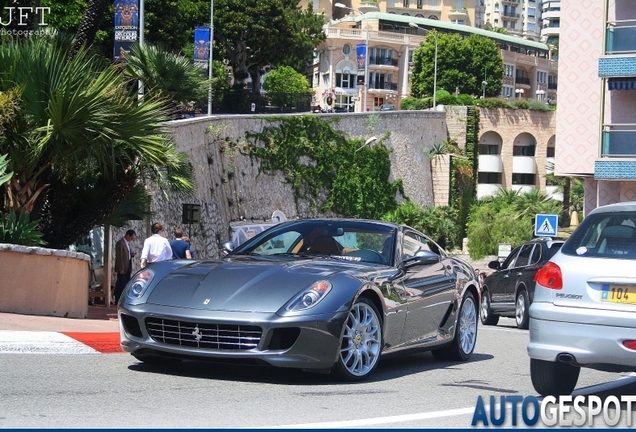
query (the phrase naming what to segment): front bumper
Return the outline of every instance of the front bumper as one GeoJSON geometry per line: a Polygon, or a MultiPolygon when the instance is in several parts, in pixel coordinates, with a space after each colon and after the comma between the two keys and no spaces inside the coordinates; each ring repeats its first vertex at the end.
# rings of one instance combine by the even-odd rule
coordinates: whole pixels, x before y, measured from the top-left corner
{"type": "Polygon", "coordinates": [[[627,348],[621,343],[626,340],[636,340],[636,326],[625,327],[613,324],[612,321],[625,321],[624,314],[629,315],[630,321],[636,325],[636,318],[632,312],[623,312],[596,310],[581,308],[572,308],[556,306],[550,303],[536,302],[531,305],[530,312],[530,324],[529,328],[530,340],[527,349],[530,358],[547,361],[556,361],[558,356],[562,354],[570,354],[576,359],[573,363],[581,366],[606,365],[622,366],[626,371],[636,367],[636,351],[627,348]]]}
{"type": "Polygon", "coordinates": [[[311,315],[281,317],[273,313],[257,313],[196,310],[144,304],[135,306],[120,306],[118,313],[122,349],[128,353],[147,352],[179,358],[218,359],[230,362],[234,359],[264,362],[274,366],[321,370],[331,369],[335,363],[339,352],[342,327],[347,314],[346,311],[333,314],[311,315]],[[193,326],[195,332],[203,334],[208,333],[215,326],[230,328],[238,327],[261,328],[262,332],[254,347],[238,349],[232,345],[227,349],[198,345],[191,335],[193,326]],[[151,336],[148,321],[177,323],[183,330],[184,342],[175,336],[168,342],[158,334],[156,327],[151,336]],[[298,335],[292,341],[285,343],[276,342],[277,336],[282,332],[298,335]]]}

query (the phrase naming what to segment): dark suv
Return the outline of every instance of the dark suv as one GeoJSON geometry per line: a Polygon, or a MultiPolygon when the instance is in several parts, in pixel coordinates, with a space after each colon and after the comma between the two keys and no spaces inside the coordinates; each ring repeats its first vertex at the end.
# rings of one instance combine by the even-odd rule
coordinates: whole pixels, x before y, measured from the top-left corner
{"type": "Polygon", "coordinates": [[[497,261],[491,261],[487,266],[495,271],[484,279],[482,290],[480,315],[481,321],[484,325],[497,325],[500,316],[515,317],[517,327],[521,329],[527,329],[529,321],[529,306],[533,301],[535,284],[534,279],[535,274],[560,248],[564,242],[546,238],[537,238],[515,248],[506,258],[503,262],[497,261]]]}

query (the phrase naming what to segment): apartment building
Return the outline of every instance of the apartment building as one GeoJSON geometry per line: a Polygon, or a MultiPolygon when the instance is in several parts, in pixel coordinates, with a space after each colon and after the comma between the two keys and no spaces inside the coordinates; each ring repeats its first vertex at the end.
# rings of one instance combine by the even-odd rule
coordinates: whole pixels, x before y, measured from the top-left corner
{"type": "MultiPolygon", "coordinates": [[[[511,99],[519,98],[529,100],[556,101],[557,63],[549,59],[549,47],[542,43],[460,24],[456,24],[435,19],[381,12],[362,12],[364,11],[333,7],[350,12],[341,19],[330,21],[323,26],[328,39],[317,48],[314,61],[308,69],[308,78],[315,92],[314,106],[354,112],[372,111],[387,103],[399,105],[401,99],[410,95],[410,75],[413,53],[425,39],[427,31],[434,30],[441,33],[457,33],[467,37],[476,34],[492,39],[500,46],[505,68],[501,97],[511,99]],[[358,65],[356,49],[361,46],[368,46],[367,60],[358,65]],[[410,25],[416,23],[417,29],[410,25]]],[[[452,93],[456,89],[444,89],[452,93]]]]}
{"type": "Polygon", "coordinates": [[[557,120],[557,140],[555,160],[555,174],[585,177],[584,214],[601,205],[632,200],[636,200],[636,2],[629,0],[581,0],[576,2],[565,2],[561,3],[560,36],[560,58],[564,61],[559,62],[559,75],[564,78],[559,82],[559,108],[557,120]]]}
{"type": "Polygon", "coordinates": [[[542,21],[541,36],[541,40],[549,46],[558,46],[559,42],[560,29],[561,1],[559,0],[542,0],[542,10],[541,17],[542,21]]]}
{"type": "Polygon", "coordinates": [[[541,0],[485,0],[485,23],[492,28],[503,28],[511,35],[517,36],[536,41],[540,40],[542,26],[541,15],[541,0]]]}
{"type": "MultiPolygon", "coordinates": [[[[380,12],[431,19],[482,28],[484,24],[484,0],[344,0],[339,2],[350,8],[359,10],[363,12],[380,12]]],[[[300,4],[304,7],[310,3],[316,13],[324,13],[326,20],[336,20],[341,19],[349,13],[346,9],[334,7],[337,1],[327,0],[303,0],[300,4]]]]}

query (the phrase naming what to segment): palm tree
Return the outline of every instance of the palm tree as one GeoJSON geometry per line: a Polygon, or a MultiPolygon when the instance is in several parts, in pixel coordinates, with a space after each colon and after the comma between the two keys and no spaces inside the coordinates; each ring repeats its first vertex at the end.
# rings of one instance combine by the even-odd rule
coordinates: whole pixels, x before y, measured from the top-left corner
{"type": "MultiPolygon", "coordinates": [[[[143,82],[145,96],[150,94],[164,99],[172,105],[175,112],[181,110],[191,102],[207,102],[208,96],[208,82],[204,69],[196,66],[190,58],[149,45],[142,45],[134,44],[130,53],[125,57],[124,70],[125,74],[132,78],[143,82]]],[[[218,93],[223,87],[228,88],[228,83],[224,72],[222,76],[214,76],[213,81],[213,87],[218,93]]]]}
{"type": "Polygon", "coordinates": [[[168,189],[187,192],[193,190],[192,173],[186,154],[179,152],[164,130],[164,122],[169,119],[169,111],[164,103],[149,96],[140,104],[131,84],[116,66],[108,65],[82,47],[73,58],[67,58],[72,40],[53,34],[44,37],[10,41],[0,46],[0,92],[17,92],[19,108],[16,118],[5,125],[5,134],[0,139],[0,153],[9,155],[11,171],[15,173],[4,189],[7,205],[17,212],[23,209],[39,222],[39,228],[50,247],[64,249],[95,226],[102,224],[141,182],[153,182],[165,194],[168,189]]]}

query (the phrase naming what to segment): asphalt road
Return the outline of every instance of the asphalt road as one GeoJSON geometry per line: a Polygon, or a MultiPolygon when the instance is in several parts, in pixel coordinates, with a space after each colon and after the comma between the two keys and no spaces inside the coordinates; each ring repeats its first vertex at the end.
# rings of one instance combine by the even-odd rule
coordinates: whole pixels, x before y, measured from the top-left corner
{"type": "MultiPolygon", "coordinates": [[[[309,374],[294,370],[187,362],[168,368],[150,367],[139,363],[128,354],[74,355],[0,354],[0,428],[350,428],[470,428],[478,396],[484,398],[515,395],[525,397],[535,395],[529,376],[529,362],[526,352],[528,333],[514,328],[512,320],[502,319],[498,327],[479,327],[477,346],[472,361],[465,363],[438,362],[428,352],[383,360],[370,380],[364,383],[346,384],[333,381],[329,376],[309,374]]],[[[583,369],[576,394],[636,395],[636,377],[629,374],[614,374],[583,369]]],[[[505,425],[509,425],[512,417],[509,413],[505,425]]]]}

